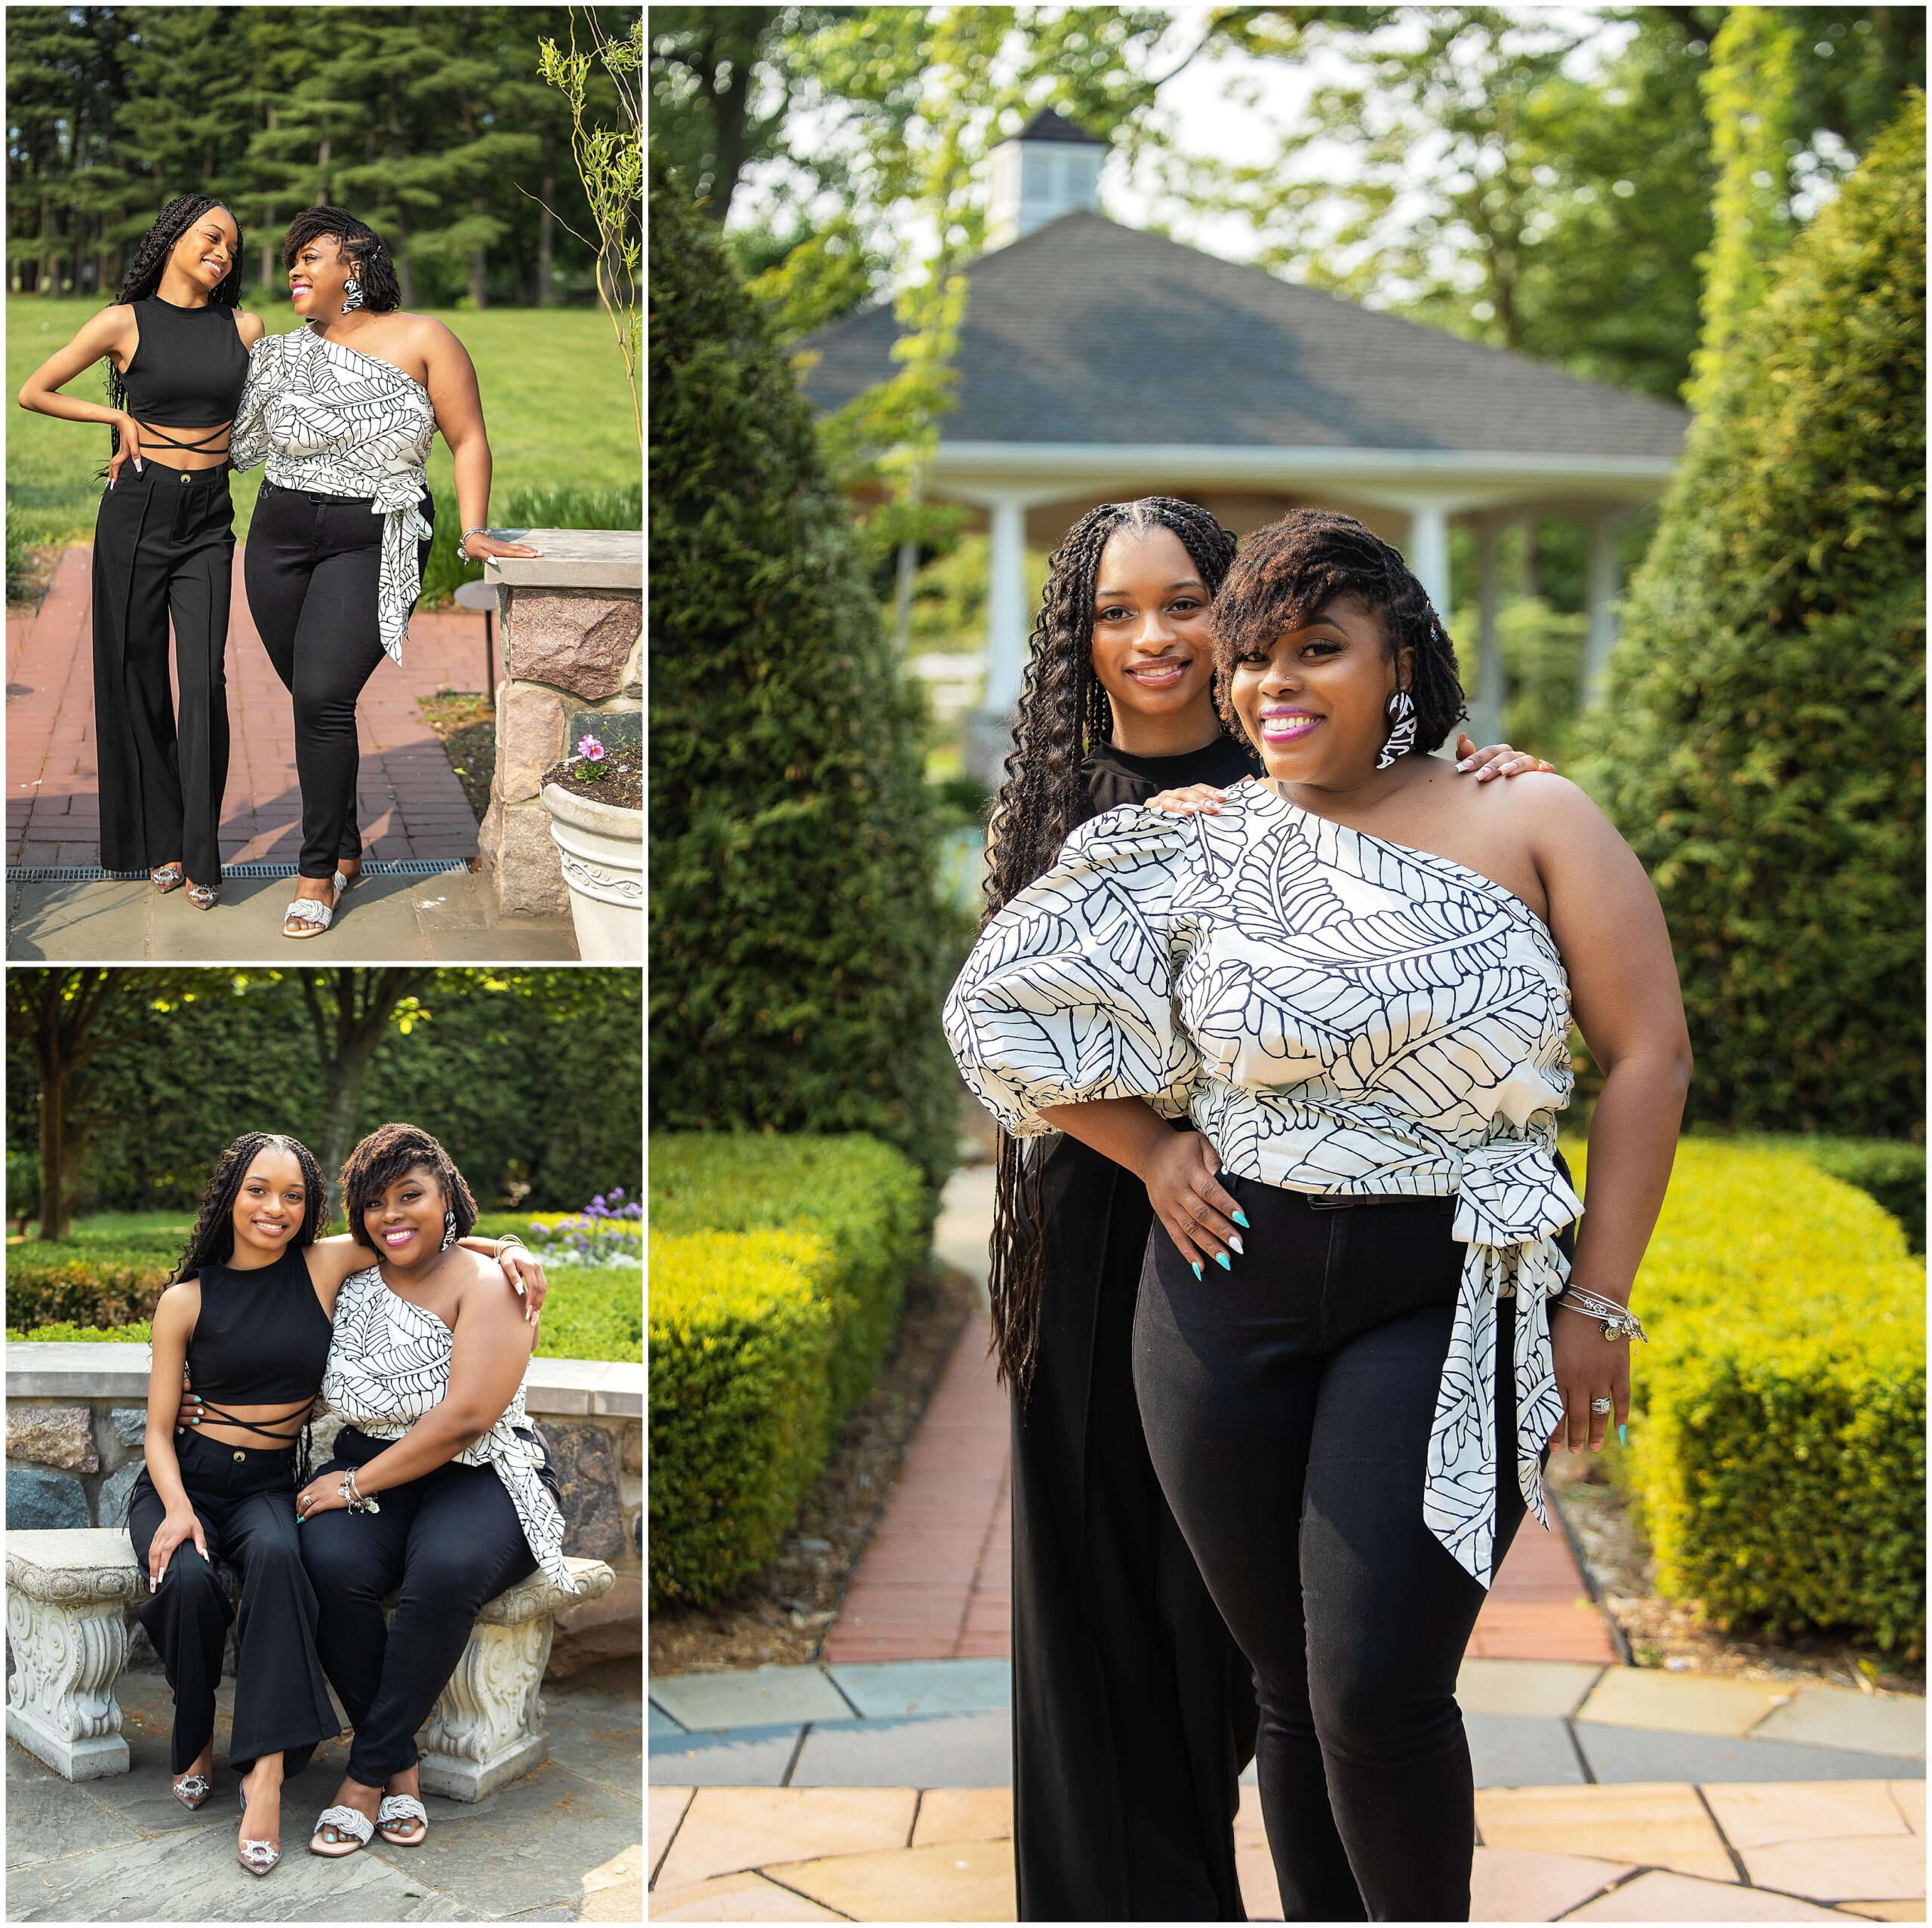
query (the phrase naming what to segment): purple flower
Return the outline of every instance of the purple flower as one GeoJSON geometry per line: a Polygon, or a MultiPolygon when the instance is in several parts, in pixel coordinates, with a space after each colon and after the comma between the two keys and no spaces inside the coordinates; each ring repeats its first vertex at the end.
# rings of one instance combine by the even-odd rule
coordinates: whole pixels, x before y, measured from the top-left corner
{"type": "Polygon", "coordinates": [[[601,761],[605,755],[604,746],[594,736],[586,734],[578,741],[577,749],[580,755],[592,762],[601,761]]]}

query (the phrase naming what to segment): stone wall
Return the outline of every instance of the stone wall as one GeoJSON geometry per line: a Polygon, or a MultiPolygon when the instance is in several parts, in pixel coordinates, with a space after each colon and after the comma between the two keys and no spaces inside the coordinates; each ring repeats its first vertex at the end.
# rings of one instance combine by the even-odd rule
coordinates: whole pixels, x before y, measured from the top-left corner
{"type": "Polygon", "coordinates": [[[559,760],[586,728],[597,733],[598,717],[642,710],[642,537],[622,531],[534,530],[518,538],[545,552],[537,558],[491,558],[485,564],[485,583],[499,589],[504,677],[496,691],[497,756],[490,804],[480,834],[479,850],[500,911],[512,916],[555,914],[568,909],[568,893],[540,790],[542,773],[559,760]]]}
{"type": "MultiPolygon", "coordinates": [[[[560,1678],[601,1660],[641,1652],[642,1367],[598,1362],[540,1359],[533,1361],[525,1390],[525,1409],[550,1445],[561,1492],[567,1554],[604,1560],[617,1571],[617,1585],[602,1599],[560,1615],[549,1674],[560,1678]]],[[[130,1492],[143,1462],[147,1364],[144,1346],[30,1343],[7,1347],[6,1526],[16,1530],[125,1525],[130,1492]]],[[[314,1464],[324,1462],[340,1422],[325,1416],[311,1429],[314,1464]]],[[[158,1664],[130,1611],[131,1665],[158,1664]]]]}

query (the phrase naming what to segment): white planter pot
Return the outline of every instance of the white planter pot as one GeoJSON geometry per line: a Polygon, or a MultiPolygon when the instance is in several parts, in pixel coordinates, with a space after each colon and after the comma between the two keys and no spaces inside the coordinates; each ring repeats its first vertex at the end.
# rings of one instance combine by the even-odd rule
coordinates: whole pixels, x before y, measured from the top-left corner
{"type": "Polygon", "coordinates": [[[643,813],[641,808],[619,807],[580,795],[553,783],[546,783],[540,793],[551,818],[551,833],[559,849],[580,958],[586,962],[641,963],[643,953],[643,813]]]}

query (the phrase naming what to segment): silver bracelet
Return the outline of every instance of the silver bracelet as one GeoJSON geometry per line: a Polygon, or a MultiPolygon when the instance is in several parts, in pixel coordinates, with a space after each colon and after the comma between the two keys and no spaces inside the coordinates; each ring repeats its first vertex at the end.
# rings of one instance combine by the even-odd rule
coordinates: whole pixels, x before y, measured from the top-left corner
{"type": "Polygon", "coordinates": [[[1570,1287],[1557,1299],[1556,1304],[1600,1322],[1607,1342],[1633,1339],[1647,1344],[1647,1336],[1638,1318],[1625,1305],[1580,1287],[1570,1287]]]}
{"type": "Polygon", "coordinates": [[[466,546],[468,537],[472,534],[485,532],[488,525],[476,525],[473,527],[464,530],[460,536],[457,546],[457,552],[460,559],[466,562],[472,560],[466,546]]]}
{"type": "Polygon", "coordinates": [[[339,1491],[349,1511],[355,1512],[365,1511],[380,1513],[380,1505],[373,1496],[362,1495],[357,1484],[357,1469],[351,1468],[346,1470],[339,1491]]]}
{"type": "Polygon", "coordinates": [[[512,1233],[502,1235],[497,1240],[496,1256],[500,1261],[506,1251],[513,1249],[529,1250],[519,1235],[512,1233]]]}

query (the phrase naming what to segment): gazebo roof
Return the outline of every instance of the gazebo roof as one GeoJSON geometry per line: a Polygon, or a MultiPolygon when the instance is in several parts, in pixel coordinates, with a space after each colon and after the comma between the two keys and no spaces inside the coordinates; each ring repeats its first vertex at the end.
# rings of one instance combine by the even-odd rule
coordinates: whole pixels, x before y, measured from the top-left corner
{"type": "MultiPolygon", "coordinates": [[[[1674,459],[1690,417],[1685,409],[1575,377],[1526,355],[1472,343],[1078,211],[970,264],[970,298],[957,353],[957,405],[941,420],[946,441],[977,444],[1282,447],[1509,454],[1537,457],[1674,459]]],[[[799,345],[817,357],[803,385],[816,407],[834,408],[891,374],[897,326],[888,303],[841,318],[799,345]]]]}

